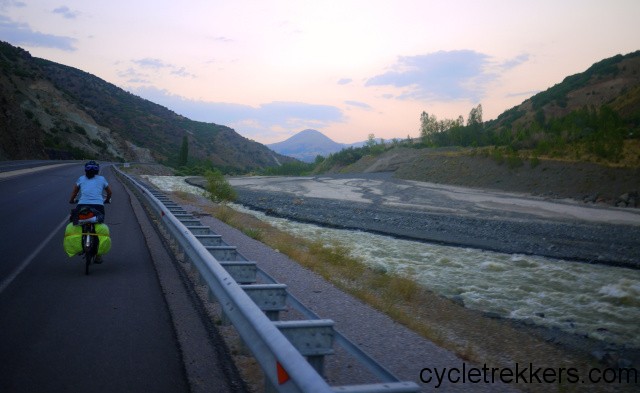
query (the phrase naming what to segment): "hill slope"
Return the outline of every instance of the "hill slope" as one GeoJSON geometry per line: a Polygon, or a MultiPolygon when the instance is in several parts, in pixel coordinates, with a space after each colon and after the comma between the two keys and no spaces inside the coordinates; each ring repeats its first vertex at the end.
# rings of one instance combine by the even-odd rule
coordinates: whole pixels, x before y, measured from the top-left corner
{"type": "Polygon", "coordinates": [[[153,160],[166,161],[178,155],[183,137],[187,135],[189,143],[189,157],[209,161],[217,166],[239,171],[278,165],[292,159],[274,153],[265,146],[242,137],[231,128],[217,124],[192,121],[161,106],[131,94],[97,77],[77,69],[42,59],[33,58],[28,52],[0,40],[0,100],[4,109],[0,114],[0,159],[53,158],[93,158],[115,160],[153,160]]]}
{"type": "MultiPolygon", "coordinates": [[[[579,111],[590,110],[600,110],[604,105],[609,108],[632,130],[640,125],[640,50],[624,55],[619,55],[599,61],[581,73],[570,76],[554,86],[527,99],[523,103],[504,112],[496,120],[487,122],[485,127],[489,132],[498,133],[508,131],[512,133],[522,132],[526,129],[530,132],[549,131],[560,133],[559,127],[564,128],[566,133],[570,131],[572,124],[554,122],[554,120],[563,119],[579,111]]],[[[590,135],[584,124],[579,137],[583,138],[590,135]]]]}
{"type": "Polygon", "coordinates": [[[571,199],[589,203],[601,203],[623,207],[640,207],[640,200],[638,196],[640,189],[640,168],[610,167],[590,162],[572,162],[557,160],[540,160],[536,166],[529,161],[523,162],[521,166],[511,167],[506,163],[498,163],[491,157],[480,154],[473,154],[473,150],[461,149],[416,149],[399,147],[391,149],[376,157],[368,156],[349,166],[341,169],[339,173],[393,172],[396,178],[462,186],[466,187],[522,193],[548,198],[571,199]]]}

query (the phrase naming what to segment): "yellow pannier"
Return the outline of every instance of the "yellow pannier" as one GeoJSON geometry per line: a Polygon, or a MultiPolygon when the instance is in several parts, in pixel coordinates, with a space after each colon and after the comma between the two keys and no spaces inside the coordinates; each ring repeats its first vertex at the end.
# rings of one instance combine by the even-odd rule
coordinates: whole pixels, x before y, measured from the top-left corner
{"type": "Polygon", "coordinates": [[[103,255],[110,251],[111,245],[110,231],[107,225],[103,223],[98,223],[100,224],[95,224],[95,231],[98,236],[99,241],[98,246],[98,250],[97,255],[103,255]]]}
{"type": "Polygon", "coordinates": [[[81,241],[82,233],[82,226],[74,226],[71,222],[66,226],[64,239],[63,244],[65,251],[69,257],[80,254],[82,251],[82,245],[81,241]]]}
{"type": "MultiPolygon", "coordinates": [[[[66,226],[64,239],[63,243],[64,249],[68,256],[71,257],[82,253],[82,225],[74,226],[71,222],[66,226]]],[[[95,224],[95,231],[98,237],[98,248],[97,255],[103,255],[110,251],[111,245],[110,232],[108,226],[102,223],[95,224]]]]}

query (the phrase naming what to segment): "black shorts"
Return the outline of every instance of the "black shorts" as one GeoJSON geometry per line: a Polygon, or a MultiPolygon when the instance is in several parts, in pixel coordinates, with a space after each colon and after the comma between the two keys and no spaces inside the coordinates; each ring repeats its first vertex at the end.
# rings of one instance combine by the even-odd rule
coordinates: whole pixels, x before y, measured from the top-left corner
{"type": "Polygon", "coordinates": [[[100,223],[104,222],[105,214],[105,212],[104,205],[92,204],[79,204],[76,206],[76,210],[78,210],[82,207],[89,207],[96,211],[98,213],[97,218],[97,222],[101,222],[100,223]]]}

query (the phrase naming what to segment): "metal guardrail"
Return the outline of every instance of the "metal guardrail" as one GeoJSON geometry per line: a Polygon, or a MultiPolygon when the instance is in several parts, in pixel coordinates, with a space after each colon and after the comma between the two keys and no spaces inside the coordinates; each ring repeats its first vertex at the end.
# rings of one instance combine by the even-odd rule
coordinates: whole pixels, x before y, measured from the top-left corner
{"type": "Polygon", "coordinates": [[[420,391],[418,385],[413,382],[398,381],[392,374],[368,358],[343,336],[333,330],[333,321],[319,319],[290,294],[286,294],[286,285],[278,284],[264,272],[257,272],[275,284],[255,284],[255,263],[248,261],[237,252],[234,247],[225,244],[220,237],[187,213],[160,192],[154,192],[115,167],[119,176],[130,185],[132,190],[160,219],[161,224],[178,244],[189,260],[197,269],[201,278],[220,305],[226,318],[233,326],[264,372],[266,390],[285,393],[292,392],[308,393],[323,392],[366,393],[406,393],[420,391]],[[333,353],[331,347],[336,336],[348,351],[365,359],[366,366],[385,381],[381,383],[341,386],[329,386],[322,376],[323,356],[333,353]],[[312,320],[277,322],[284,290],[285,298],[292,301],[312,320]],[[219,255],[220,261],[213,255],[219,255]],[[237,276],[243,285],[239,285],[237,276]]]}

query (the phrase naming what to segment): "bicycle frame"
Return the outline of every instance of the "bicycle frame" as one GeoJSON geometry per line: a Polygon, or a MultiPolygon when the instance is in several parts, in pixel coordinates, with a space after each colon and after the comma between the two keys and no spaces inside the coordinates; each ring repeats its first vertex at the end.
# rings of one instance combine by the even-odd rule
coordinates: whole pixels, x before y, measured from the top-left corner
{"type": "Polygon", "coordinates": [[[82,236],[81,238],[83,251],[85,262],[85,274],[88,275],[89,273],[89,267],[95,260],[97,254],[98,248],[98,237],[95,231],[95,224],[92,222],[87,222],[87,220],[79,220],[79,223],[82,227],[82,236]]]}

